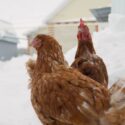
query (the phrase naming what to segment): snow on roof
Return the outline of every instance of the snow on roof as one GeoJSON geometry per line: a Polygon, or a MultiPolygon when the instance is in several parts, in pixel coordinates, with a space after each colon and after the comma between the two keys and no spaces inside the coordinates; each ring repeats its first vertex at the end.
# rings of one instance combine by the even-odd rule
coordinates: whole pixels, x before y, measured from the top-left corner
{"type": "Polygon", "coordinates": [[[1,20],[0,21],[0,40],[1,40],[9,42],[17,43],[18,42],[18,38],[14,29],[13,25],[11,23],[1,20]]]}

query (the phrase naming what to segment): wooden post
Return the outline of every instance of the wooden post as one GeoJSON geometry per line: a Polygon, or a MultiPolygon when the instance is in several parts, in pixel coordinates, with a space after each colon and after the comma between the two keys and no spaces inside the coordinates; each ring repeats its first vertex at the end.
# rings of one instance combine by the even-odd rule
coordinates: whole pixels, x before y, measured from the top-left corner
{"type": "Polygon", "coordinates": [[[95,31],[98,32],[99,31],[99,27],[98,24],[95,24],[95,31]]]}

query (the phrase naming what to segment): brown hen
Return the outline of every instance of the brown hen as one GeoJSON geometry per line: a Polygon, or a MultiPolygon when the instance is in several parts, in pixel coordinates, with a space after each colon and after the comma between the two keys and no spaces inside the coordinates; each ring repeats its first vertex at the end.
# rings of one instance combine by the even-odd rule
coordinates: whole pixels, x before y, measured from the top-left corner
{"type": "Polygon", "coordinates": [[[28,70],[31,77],[31,81],[30,85],[31,89],[31,100],[33,107],[42,123],[48,125],[99,125],[100,120],[98,116],[102,116],[104,112],[109,106],[109,95],[107,89],[95,81],[86,76],[82,75],[80,72],[75,69],[71,68],[68,67],[65,63],[64,57],[60,46],[56,40],[52,37],[47,35],[39,35],[34,38],[32,44],[37,51],[37,59],[35,63],[33,62],[34,67],[33,65],[32,67],[32,61],[30,60],[27,64],[28,70]]]}
{"type": "Polygon", "coordinates": [[[83,74],[90,77],[91,78],[97,81],[103,85],[107,87],[108,83],[108,79],[107,70],[105,65],[102,59],[103,58],[101,58],[96,54],[92,41],[91,35],[87,26],[87,24],[86,26],[81,18],[80,23],[80,24],[78,28],[78,32],[77,36],[78,40],[78,47],[76,52],[75,59],[71,66],[77,69],[83,74]]]}

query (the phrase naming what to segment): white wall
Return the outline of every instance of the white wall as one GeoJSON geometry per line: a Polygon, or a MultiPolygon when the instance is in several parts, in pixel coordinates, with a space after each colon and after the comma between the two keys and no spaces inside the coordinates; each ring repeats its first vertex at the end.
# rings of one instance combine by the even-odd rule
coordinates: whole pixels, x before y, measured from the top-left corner
{"type": "Polygon", "coordinates": [[[71,1],[67,4],[66,4],[64,8],[63,8],[59,11],[55,13],[56,14],[51,17],[53,18],[49,18],[48,21],[51,22],[69,21],[72,21],[80,19],[78,18],[88,19],[92,19],[93,16],[91,12],[90,13],[90,9],[99,8],[109,6],[109,5],[111,2],[111,0],[69,0],[71,1]]]}
{"type": "Polygon", "coordinates": [[[125,0],[112,0],[112,13],[120,14],[125,15],[125,0]]]}

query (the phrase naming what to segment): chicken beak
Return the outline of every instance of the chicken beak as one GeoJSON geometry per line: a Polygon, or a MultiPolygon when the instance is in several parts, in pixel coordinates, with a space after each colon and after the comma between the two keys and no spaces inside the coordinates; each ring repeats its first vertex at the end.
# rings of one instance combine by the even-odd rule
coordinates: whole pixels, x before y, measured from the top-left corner
{"type": "Polygon", "coordinates": [[[37,48],[41,45],[41,40],[39,39],[33,39],[33,41],[31,43],[32,47],[37,48]]]}

